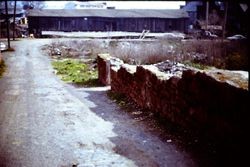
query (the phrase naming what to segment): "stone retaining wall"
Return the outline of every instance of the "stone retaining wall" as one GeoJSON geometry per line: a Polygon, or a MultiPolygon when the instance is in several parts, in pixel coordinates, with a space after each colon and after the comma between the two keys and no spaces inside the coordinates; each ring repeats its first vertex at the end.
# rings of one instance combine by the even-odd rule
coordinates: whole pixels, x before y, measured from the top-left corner
{"type": "Polygon", "coordinates": [[[110,64],[108,60],[107,61],[108,57],[103,54],[101,58],[99,55],[97,59],[98,65],[98,78],[101,83],[105,85],[110,85],[110,64]]]}
{"type": "Polygon", "coordinates": [[[101,83],[105,85],[109,85],[111,84],[111,80],[110,71],[111,67],[115,68],[116,67],[120,67],[121,64],[124,64],[122,60],[112,57],[109,56],[109,54],[99,54],[98,58],[97,56],[98,70],[98,78],[101,83]]]}
{"type": "Polygon", "coordinates": [[[100,71],[99,79],[105,84],[111,84],[111,90],[117,92],[124,94],[129,97],[139,105],[144,108],[147,108],[159,115],[176,124],[199,131],[210,133],[220,136],[245,133],[242,131],[248,126],[249,118],[249,106],[248,102],[249,98],[249,94],[248,90],[236,87],[224,82],[221,82],[203,72],[192,70],[184,70],[181,76],[174,76],[161,72],[155,66],[135,66],[124,64],[115,65],[110,67],[110,62],[105,64],[107,57],[98,56],[98,67],[100,71]],[[109,75],[103,73],[102,69],[109,69],[109,75]],[[108,83],[104,81],[107,80],[112,81],[108,83]],[[111,77],[108,79],[104,77],[106,77],[111,77]]]}

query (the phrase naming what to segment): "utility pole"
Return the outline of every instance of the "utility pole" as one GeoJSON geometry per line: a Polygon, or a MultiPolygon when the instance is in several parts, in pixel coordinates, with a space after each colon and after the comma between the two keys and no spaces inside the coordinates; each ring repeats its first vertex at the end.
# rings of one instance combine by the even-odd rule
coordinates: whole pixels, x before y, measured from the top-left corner
{"type": "Polygon", "coordinates": [[[224,2],[225,4],[225,8],[224,17],[222,29],[222,43],[224,41],[226,28],[227,17],[228,7],[228,2],[224,2]]]}
{"type": "Polygon", "coordinates": [[[13,23],[13,40],[15,40],[15,25],[16,11],[16,0],[14,2],[14,10],[13,23]]]}
{"type": "MultiPolygon", "coordinates": [[[[2,25],[1,24],[1,20],[0,23],[0,39],[2,36],[1,37],[2,32],[1,29],[2,25]]],[[[2,16],[0,13],[0,21],[2,16]]]]}
{"type": "Polygon", "coordinates": [[[209,1],[207,1],[206,4],[206,18],[205,29],[208,30],[208,25],[209,11],[209,1]]]}
{"type": "Polygon", "coordinates": [[[5,8],[6,16],[7,30],[8,46],[8,49],[10,49],[10,39],[9,26],[9,22],[8,9],[8,5],[7,0],[5,0],[5,8]]]}

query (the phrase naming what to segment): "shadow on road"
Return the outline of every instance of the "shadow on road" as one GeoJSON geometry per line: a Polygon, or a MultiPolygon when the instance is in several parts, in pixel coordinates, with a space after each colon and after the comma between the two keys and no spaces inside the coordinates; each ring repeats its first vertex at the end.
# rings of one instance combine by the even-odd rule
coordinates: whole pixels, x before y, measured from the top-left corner
{"type": "Polygon", "coordinates": [[[147,111],[143,111],[138,108],[133,108],[134,106],[126,108],[119,107],[119,106],[107,97],[107,90],[98,91],[90,90],[92,91],[84,90],[89,95],[85,98],[95,104],[90,109],[105,120],[114,123],[114,127],[113,131],[118,135],[110,140],[117,146],[113,149],[118,153],[132,160],[139,166],[201,166],[205,167],[216,166],[232,166],[244,164],[246,155],[242,151],[244,146],[240,142],[241,138],[235,143],[229,138],[225,141],[217,141],[211,137],[209,138],[204,134],[196,134],[185,129],[176,126],[151,114],[147,111]]]}

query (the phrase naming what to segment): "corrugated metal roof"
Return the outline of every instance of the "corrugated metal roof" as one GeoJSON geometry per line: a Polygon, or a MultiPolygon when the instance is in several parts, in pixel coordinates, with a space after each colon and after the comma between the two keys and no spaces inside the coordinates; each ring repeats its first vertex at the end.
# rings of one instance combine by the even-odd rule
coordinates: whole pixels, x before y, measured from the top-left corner
{"type": "MultiPolygon", "coordinates": [[[[21,14],[26,12],[22,9],[17,9],[16,12],[16,14],[21,14]]],[[[14,9],[9,9],[8,12],[8,14],[14,14],[14,9]]],[[[5,9],[4,10],[0,10],[0,14],[5,15],[6,14],[5,9]]]]}
{"type": "Polygon", "coordinates": [[[126,10],[122,9],[39,9],[34,9],[29,11],[28,16],[45,17],[100,17],[121,18],[185,18],[189,17],[186,11],[179,9],[154,10],[144,9],[130,9],[126,10]]]}

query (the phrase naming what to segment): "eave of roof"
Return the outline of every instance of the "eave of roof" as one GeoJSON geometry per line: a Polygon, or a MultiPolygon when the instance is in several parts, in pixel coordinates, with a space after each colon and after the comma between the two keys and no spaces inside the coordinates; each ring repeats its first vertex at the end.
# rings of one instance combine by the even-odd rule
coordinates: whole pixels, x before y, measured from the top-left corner
{"type": "Polygon", "coordinates": [[[168,9],[164,10],[140,9],[130,9],[126,10],[118,9],[45,9],[37,10],[33,9],[28,12],[28,16],[31,17],[100,17],[121,18],[187,18],[189,17],[186,11],[179,9],[168,9]]]}

